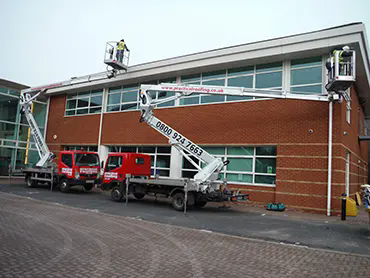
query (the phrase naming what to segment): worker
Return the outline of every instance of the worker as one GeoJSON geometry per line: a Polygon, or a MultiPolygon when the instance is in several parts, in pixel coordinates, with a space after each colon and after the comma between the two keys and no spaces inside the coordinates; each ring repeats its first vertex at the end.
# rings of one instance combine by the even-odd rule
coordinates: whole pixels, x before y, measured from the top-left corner
{"type": "Polygon", "coordinates": [[[341,49],[343,50],[336,50],[338,49],[333,50],[331,58],[327,59],[326,64],[326,68],[330,71],[332,70],[331,66],[331,62],[333,62],[333,70],[335,67],[335,56],[337,52],[339,52],[338,57],[339,55],[339,61],[338,59],[339,65],[339,75],[350,75],[350,67],[347,68],[345,62],[345,58],[350,57],[352,56],[352,52],[348,51],[350,50],[349,46],[345,46],[341,49]]]}
{"type": "Polygon", "coordinates": [[[124,50],[130,51],[129,50],[129,48],[128,50],[126,43],[125,45],[124,39],[120,39],[122,40],[119,42],[117,42],[117,53],[116,57],[119,62],[122,63],[123,61],[124,54],[124,50]]]}

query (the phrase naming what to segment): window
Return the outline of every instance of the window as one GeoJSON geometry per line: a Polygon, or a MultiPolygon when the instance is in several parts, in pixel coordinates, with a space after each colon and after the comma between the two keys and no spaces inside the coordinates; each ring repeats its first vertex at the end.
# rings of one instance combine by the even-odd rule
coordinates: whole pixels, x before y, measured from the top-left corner
{"type": "Polygon", "coordinates": [[[111,171],[118,168],[122,166],[122,162],[123,160],[122,156],[110,156],[107,163],[106,170],[107,171],[111,171]]]}
{"type": "Polygon", "coordinates": [[[72,168],[73,162],[72,158],[72,154],[62,154],[62,163],[64,163],[67,167],[72,168]]]}
{"type": "Polygon", "coordinates": [[[73,94],[67,95],[66,108],[65,116],[95,114],[101,113],[102,107],[103,90],[101,89],[87,92],[82,92],[77,94],[73,94]]]}
{"type": "MultiPolygon", "coordinates": [[[[109,153],[120,152],[127,152],[142,153],[150,155],[151,159],[151,175],[153,176],[158,175],[162,177],[169,177],[170,175],[171,150],[171,147],[166,147],[144,146],[137,147],[135,146],[109,146],[109,153]]],[[[140,160],[135,163],[141,164],[140,160]]]]}
{"type": "Polygon", "coordinates": [[[91,152],[98,152],[98,147],[96,146],[64,146],[64,150],[71,150],[69,151],[77,150],[81,150],[91,152]]]}
{"type": "Polygon", "coordinates": [[[144,164],[144,158],[136,158],[136,164],[140,165],[143,164],[144,164]]]}
{"type": "MultiPolygon", "coordinates": [[[[227,86],[253,88],[278,89],[282,89],[282,78],[283,74],[282,61],[274,63],[233,68],[226,70],[221,70],[210,72],[206,72],[199,74],[186,75],[181,77],[181,83],[188,84],[214,86],[227,86]]],[[[211,103],[221,103],[227,101],[237,101],[254,99],[254,97],[228,96],[219,95],[192,94],[191,96],[180,98],[180,105],[189,105],[211,103]]]]}
{"type": "Polygon", "coordinates": [[[85,153],[76,153],[75,156],[75,160],[76,166],[99,166],[99,158],[97,154],[85,153]]]}
{"type": "Polygon", "coordinates": [[[292,92],[306,94],[322,94],[322,57],[321,56],[317,57],[313,57],[301,59],[292,60],[291,63],[290,86],[292,92]]]}
{"type": "MultiPolygon", "coordinates": [[[[276,181],[276,146],[264,146],[262,147],[204,147],[205,150],[216,157],[220,158],[224,161],[229,159],[229,164],[221,171],[219,178],[221,179],[226,178],[230,184],[267,184],[274,185],[276,181]]],[[[190,163],[187,159],[183,157],[182,172],[182,177],[187,178],[193,178],[198,171],[195,166],[190,163]]],[[[205,165],[192,155],[189,155],[194,162],[203,169],[205,165]]]]}

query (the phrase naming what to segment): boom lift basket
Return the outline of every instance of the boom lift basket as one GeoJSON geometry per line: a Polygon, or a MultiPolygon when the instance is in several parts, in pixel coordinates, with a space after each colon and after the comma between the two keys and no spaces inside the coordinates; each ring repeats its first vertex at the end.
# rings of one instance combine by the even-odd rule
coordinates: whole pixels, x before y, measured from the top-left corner
{"type": "Polygon", "coordinates": [[[338,50],[333,52],[330,57],[326,62],[326,67],[328,71],[328,82],[325,86],[328,92],[342,92],[348,89],[355,81],[356,73],[356,69],[355,65],[356,57],[354,50],[338,50]]]}
{"type": "Polygon", "coordinates": [[[130,52],[126,50],[123,51],[123,55],[122,62],[118,59],[120,54],[117,50],[117,46],[118,46],[116,41],[110,41],[106,43],[106,44],[104,60],[104,63],[113,68],[117,70],[123,70],[127,71],[129,60],[130,52]]]}

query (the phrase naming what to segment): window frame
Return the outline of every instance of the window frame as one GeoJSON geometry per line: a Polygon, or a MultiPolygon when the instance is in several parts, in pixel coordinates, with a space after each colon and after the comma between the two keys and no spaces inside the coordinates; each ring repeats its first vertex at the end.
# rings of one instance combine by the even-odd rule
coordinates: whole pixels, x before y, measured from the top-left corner
{"type": "Polygon", "coordinates": [[[98,90],[93,90],[66,95],[66,99],[64,113],[64,117],[78,116],[97,115],[101,114],[103,109],[104,103],[103,104],[104,89],[96,89],[98,90]],[[91,106],[91,98],[96,97],[97,97],[100,96],[101,98],[101,105],[95,106],[91,106]],[[88,98],[88,106],[78,107],[78,100],[82,99],[86,99],[84,98],[88,98]],[[74,108],[71,108],[67,109],[68,102],[75,100],[76,104],[74,108]],[[99,109],[100,107],[100,111],[96,112],[90,112],[91,109],[99,109]],[[79,112],[77,111],[87,110],[87,113],[76,114],[79,112]],[[75,111],[76,112],[72,115],[68,115],[66,114],[71,111],[75,111]]]}

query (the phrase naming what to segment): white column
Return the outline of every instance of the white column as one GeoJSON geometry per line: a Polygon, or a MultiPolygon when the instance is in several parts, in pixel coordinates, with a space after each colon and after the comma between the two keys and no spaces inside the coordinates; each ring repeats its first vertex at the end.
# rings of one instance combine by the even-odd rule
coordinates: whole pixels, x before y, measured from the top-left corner
{"type": "Polygon", "coordinates": [[[105,163],[108,156],[108,153],[109,147],[104,145],[100,145],[99,149],[98,150],[99,157],[101,162],[104,161],[104,166],[105,168],[105,163]]]}
{"type": "Polygon", "coordinates": [[[180,152],[174,147],[172,145],[171,149],[171,153],[170,172],[170,178],[181,178],[182,162],[182,156],[180,152]]]}

